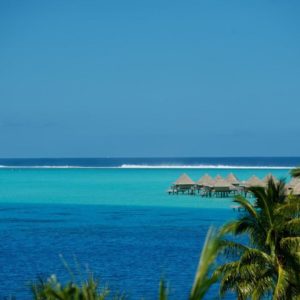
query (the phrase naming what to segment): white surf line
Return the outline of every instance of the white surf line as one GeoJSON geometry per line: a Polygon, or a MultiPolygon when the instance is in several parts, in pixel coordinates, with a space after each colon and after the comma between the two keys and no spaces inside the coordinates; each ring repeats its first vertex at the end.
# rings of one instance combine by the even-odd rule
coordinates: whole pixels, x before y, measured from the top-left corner
{"type": "Polygon", "coordinates": [[[44,165],[46,166],[16,166],[0,165],[0,169],[246,169],[258,169],[256,170],[263,169],[268,169],[268,170],[272,169],[277,170],[275,169],[281,170],[292,169],[296,167],[290,166],[243,166],[221,165],[136,165],[124,164],[120,166],[74,166],[70,165],[58,166],[44,165]]]}

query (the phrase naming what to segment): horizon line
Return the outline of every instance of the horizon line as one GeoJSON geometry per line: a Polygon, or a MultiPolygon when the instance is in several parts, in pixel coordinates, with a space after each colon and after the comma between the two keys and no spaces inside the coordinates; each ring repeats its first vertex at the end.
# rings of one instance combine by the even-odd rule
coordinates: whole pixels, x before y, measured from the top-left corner
{"type": "Polygon", "coordinates": [[[51,156],[21,157],[0,157],[0,159],[150,159],[148,158],[155,159],[170,159],[195,158],[249,158],[300,158],[300,154],[299,156],[291,155],[273,155],[275,156],[257,155],[252,156],[246,155],[233,155],[231,156],[97,156],[51,156]]]}

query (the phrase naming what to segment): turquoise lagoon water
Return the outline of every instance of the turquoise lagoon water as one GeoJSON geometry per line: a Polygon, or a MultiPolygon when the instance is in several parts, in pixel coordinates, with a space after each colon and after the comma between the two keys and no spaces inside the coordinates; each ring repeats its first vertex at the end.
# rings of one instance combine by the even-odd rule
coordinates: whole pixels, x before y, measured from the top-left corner
{"type": "MultiPolygon", "coordinates": [[[[190,288],[202,245],[208,228],[212,225],[218,226],[236,216],[230,207],[232,199],[214,199],[197,196],[168,195],[165,190],[185,171],[195,180],[205,173],[225,176],[232,171],[241,179],[246,179],[253,174],[262,177],[270,172],[279,177],[288,177],[289,169],[182,169],[81,169],[70,168],[66,169],[46,168],[33,169],[15,168],[0,169],[0,298],[13,294],[19,299],[30,299],[28,283],[39,276],[46,277],[54,273],[64,281],[68,276],[60,257],[61,254],[76,274],[79,269],[84,273],[86,269],[93,271],[104,283],[108,283],[113,289],[127,292],[131,299],[156,299],[159,280],[163,275],[169,282],[173,299],[186,299],[190,288]]],[[[217,296],[217,288],[213,288],[206,299],[211,299],[217,296]]]]}
{"type": "Polygon", "coordinates": [[[166,192],[172,182],[173,182],[184,172],[188,174],[192,179],[196,180],[200,178],[204,173],[208,173],[212,176],[220,175],[225,176],[230,172],[234,172],[242,181],[254,174],[262,178],[271,171],[276,177],[288,178],[289,174],[289,169],[277,169],[273,170],[263,169],[235,169],[231,170],[223,169],[115,169],[76,169],[72,168],[68,169],[60,169],[54,168],[46,169],[42,168],[36,169],[23,169],[13,168],[11,169],[0,169],[0,203],[75,204],[112,205],[165,206],[168,207],[188,207],[227,208],[231,200],[225,199],[214,199],[196,198],[188,196],[169,196],[166,192]]]}

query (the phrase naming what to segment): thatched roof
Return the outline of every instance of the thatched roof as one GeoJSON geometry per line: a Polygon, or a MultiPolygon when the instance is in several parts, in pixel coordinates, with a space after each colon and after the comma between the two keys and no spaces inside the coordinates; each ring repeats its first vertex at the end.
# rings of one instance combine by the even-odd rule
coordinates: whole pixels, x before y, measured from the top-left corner
{"type": "Polygon", "coordinates": [[[210,175],[206,174],[204,175],[196,182],[198,185],[207,186],[212,186],[214,184],[214,180],[213,179],[210,175]]]}
{"type": "Polygon", "coordinates": [[[220,179],[216,179],[214,184],[213,186],[215,187],[222,188],[224,188],[222,187],[227,188],[231,187],[231,184],[229,182],[222,178],[218,178],[220,179]]]}
{"type": "Polygon", "coordinates": [[[265,185],[265,183],[256,176],[254,175],[248,179],[245,183],[245,186],[250,187],[257,186],[264,187],[265,185]]]}
{"type": "Polygon", "coordinates": [[[233,173],[231,173],[226,177],[226,181],[230,183],[231,184],[236,185],[240,183],[240,182],[237,178],[233,173]]]}
{"type": "Polygon", "coordinates": [[[295,185],[292,190],[294,195],[300,195],[300,183],[299,183],[295,185]]]}
{"type": "Polygon", "coordinates": [[[296,185],[300,183],[300,179],[298,178],[292,178],[286,185],[288,189],[291,189],[295,187],[296,185]]]}
{"type": "Polygon", "coordinates": [[[184,174],[181,175],[174,183],[174,185],[195,185],[195,183],[188,175],[184,173],[184,174]]]}

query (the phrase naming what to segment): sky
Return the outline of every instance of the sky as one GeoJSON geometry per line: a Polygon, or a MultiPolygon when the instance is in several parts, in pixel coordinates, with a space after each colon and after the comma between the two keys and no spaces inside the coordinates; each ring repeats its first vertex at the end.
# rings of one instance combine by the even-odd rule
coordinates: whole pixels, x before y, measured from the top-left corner
{"type": "Polygon", "coordinates": [[[180,1],[97,0],[28,1],[0,1],[0,157],[117,157],[228,156],[300,156],[300,2],[296,0],[279,1],[218,1],[214,0],[180,1]]]}

